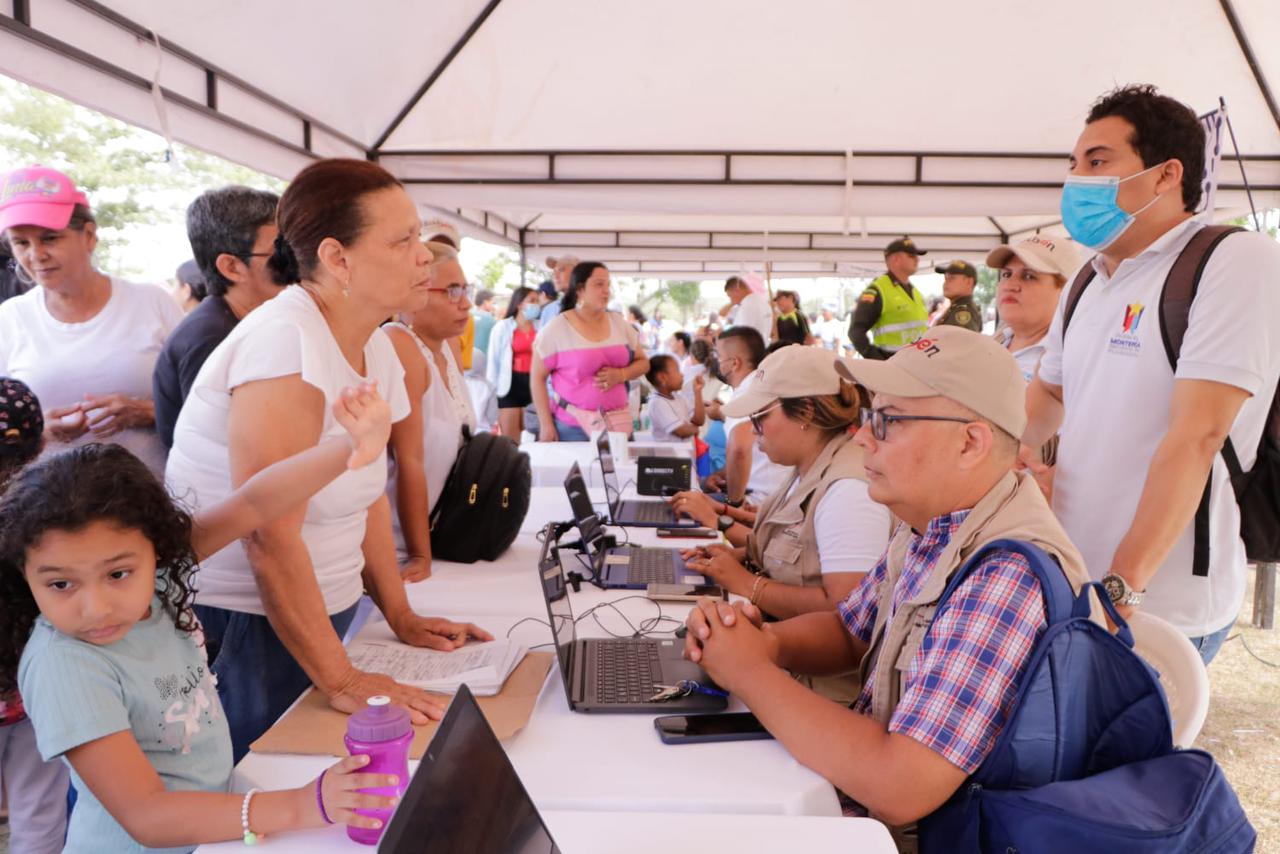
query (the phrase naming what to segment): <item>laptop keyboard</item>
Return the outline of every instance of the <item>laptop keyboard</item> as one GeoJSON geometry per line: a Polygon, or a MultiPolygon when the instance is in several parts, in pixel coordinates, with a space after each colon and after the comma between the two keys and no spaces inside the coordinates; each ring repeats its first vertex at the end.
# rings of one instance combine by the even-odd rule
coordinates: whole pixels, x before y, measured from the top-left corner
{"type": "Polygon", "coordinates": [[[655,686],[661,683],[661,667],[657,645],[650,640],[620,640],[597,641],[593,646],[596,651],[596,702],[612,704],[628,704],[646,702],[657,692],[655,686]]]}
{"type": "Polygon", "coordinates": [[[628,579],[630,583],[675,583],[675,576],[671,553],[668,549],[632,547],[627,553],[629,558],[627,569],[628,579]]]}
{"type": "Polygon", "coordinates": [[[673,522],[674,518],[672,511],[664,502],[651,502],[629,501],[624,504],[624,518],[631,518],[638,522],[652,523],[673,522]]]}

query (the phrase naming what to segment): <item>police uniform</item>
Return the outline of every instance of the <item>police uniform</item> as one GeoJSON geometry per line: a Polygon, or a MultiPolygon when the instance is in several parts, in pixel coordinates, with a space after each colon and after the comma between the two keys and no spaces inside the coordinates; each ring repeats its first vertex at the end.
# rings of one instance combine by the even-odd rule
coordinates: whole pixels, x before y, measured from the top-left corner
{"type": "Polygon", "coordinates": [[[952,300],[951,304],[947,311],[937,320],[935,325],[951,325],[963,327],[976,332],[981,332],[982,328],[981,309],[970,295],[952,300]]]}
{"type": "MultiPolygon", "coordinates": [[[[849,336],[855,348],[865,358],[883,360],[922,337],[928,329],[928,310],[921,293],[908,282],[900,282],[887,272],[871,282],[859,297],[850,323],[849,336]]],[[[886,257],[897,252],[906,252],[919,256],[927,253],[918,249],[910,238],[904,237],[890,243],[885,252],[886,257]]]]}
{"type": "MultiPolygon", "coordinates": [[[[963,327],[975,332],[982,332],[982,311],[971,295],[954,298],[947,311],[935,322],[934,326],[949,325],[963,327]]],[[[953,261],[949,264],[935,267],[935,271],[944,275],[950,273],[966,276],[976,281],[977,273],[973,265],[963,261],[953,261]]]]}

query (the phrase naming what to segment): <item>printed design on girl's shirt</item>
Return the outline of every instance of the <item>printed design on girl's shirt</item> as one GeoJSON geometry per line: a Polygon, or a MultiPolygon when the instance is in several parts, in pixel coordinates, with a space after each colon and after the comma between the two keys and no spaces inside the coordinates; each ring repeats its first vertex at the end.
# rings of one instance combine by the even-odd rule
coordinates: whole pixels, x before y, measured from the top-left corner
{"type": "Polygon", "coordinates": [[[160,743],[169,749],[179,749],[185,755],[190,753],[193,738],[202,731],[202,725],[209,725],[218,717],[220,706],[216,701],[216,687],[204,653],[202,632],[196,631],[192,639],[201,651],[201,663],[186,668],[183,672],[155,678],[154,683],[164,707],[160,743]]]}

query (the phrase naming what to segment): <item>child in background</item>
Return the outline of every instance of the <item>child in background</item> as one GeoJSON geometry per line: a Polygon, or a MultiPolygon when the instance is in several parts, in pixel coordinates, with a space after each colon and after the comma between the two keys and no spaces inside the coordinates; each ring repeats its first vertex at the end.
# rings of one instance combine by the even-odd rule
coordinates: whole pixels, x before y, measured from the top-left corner
{"type": "Polygon", "coordinates": [[[352,809],[392,807],[396,799],[358,793],[358,789],[394,785],[394,777],[354,773],[368,758],[348,757],[302,788],[243,795],[229,793],[232,768],[230,734],[207,663],[200,628],[191,608],[192,578],[197,562],[301,503],[343,472],[376,461],[389,439],[389,407],[370,386],[345,391],[332,410],[350,437],[329,440],[259,472],[228,498],[193,517],[181,509],[141,461],[117,445],[88,444],[31,463],[13,477],[0,502],[0,691],[13,689],[16,674],[42,756],[65,760],[79,795],[64,849],[69,852],[137,852],[152,848],[186,851],[201,843],[242,838],[250,845],[261,835],[339,821],[366,828],[379,826],[352,809]]]}
{"type": "Polygon", "coordinates": [[[705,422],[704,403],[702,397],[704,378],[700,375],[694,377],[692,403],[679,393],[683,387],[684,379],[676,359],[669,355],[655,355],[650,357],[650,363],[646,378],[655,392],[649,403],[649,414],[653,438],[657,441],[678,442],[697,436],[699,427],[705,422]]]}
{"type": "MultiPolygon", "coordinates": [[[[62,850],[66,830],[69,777],[65,766],[59,761],[44,762],[38,751],[34,729],[24,710],[21,698],[16,690],[0,691],[0,777],[7,793],[9,812],[9,850],[14,854],[51,854],[62,850]]],[[[0,378],[0,496],[11,477],[26,464],[38,457],[43,447],[43,418],[40,403],[28,386],[16,379],[0,378]]]]}

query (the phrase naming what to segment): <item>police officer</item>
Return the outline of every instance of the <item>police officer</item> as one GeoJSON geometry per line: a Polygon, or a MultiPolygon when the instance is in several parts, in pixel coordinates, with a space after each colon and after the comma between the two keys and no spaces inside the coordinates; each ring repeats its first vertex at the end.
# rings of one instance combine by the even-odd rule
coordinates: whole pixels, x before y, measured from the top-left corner
{"type": "Polygon", "coordinates": [[[951,302],[948,310],[936,321],[935,325],[953,325],[963,327],[975,332],[981,332],[982,326],[981,309],[973,299],[973,293],[976,283],[977,272],[974,266],[964,261],[954,260],[947,264],[935,267],[935,271],[944,275],[943,294],[951,302]]]}
{"type": "Polygon", "coordinates": [[[922,337],[928,328],[928,309],[920,292],[910,284],[909,279],[918,269],[919,257],[928,253],[919,249],[909,237],[905,236],[890,243],[884,250],[887,272],[871,282],[858,299],[850,324],[849,336],[855,348],[865,358],[881,360],[888,359],[895,352],[922,337]]]}

